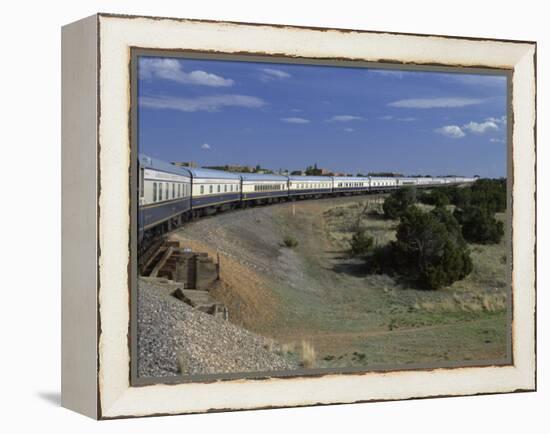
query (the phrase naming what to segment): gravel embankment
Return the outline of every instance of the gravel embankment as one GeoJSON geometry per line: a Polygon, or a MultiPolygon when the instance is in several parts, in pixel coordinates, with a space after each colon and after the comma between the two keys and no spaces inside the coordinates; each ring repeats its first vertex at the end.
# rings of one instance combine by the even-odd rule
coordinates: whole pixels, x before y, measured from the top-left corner
{"type": "Polygon", "coordinates": [[[293,363],[282,356],[277,345],[273,341],[238,327],[226,321],[198,311],[168,294],[162,289],[149,282],[140,279],[138,286],[138,375],[142,377],[151,377],[261,371],[288,370],[298,368],[293,363]]]}

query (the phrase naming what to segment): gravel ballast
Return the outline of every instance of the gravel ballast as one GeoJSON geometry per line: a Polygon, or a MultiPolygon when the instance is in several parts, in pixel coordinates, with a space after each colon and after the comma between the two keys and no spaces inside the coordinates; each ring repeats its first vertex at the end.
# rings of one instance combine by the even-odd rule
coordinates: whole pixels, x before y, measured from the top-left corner
{"type": "Polygon", "coordinates": [[[199,311],[170,295],[161,287],[157,286],[152,282],[139,279],[138,292],[138,376],[145,377],[252,372],[291,370],[299,367],[283,356],[279,347],[270,339],[260,336],[236,326],[227,321],[199,311]]]}

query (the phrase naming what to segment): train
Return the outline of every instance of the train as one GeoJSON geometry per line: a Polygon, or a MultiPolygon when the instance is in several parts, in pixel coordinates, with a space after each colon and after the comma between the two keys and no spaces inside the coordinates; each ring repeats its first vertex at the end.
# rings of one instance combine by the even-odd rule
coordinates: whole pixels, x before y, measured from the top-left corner
{"type": "Polygon", "coordinates": [[[441,186],[465,184],[474,182],[477,178],[459,177],[391,177],[364,176],[290,176],[271,174],[247,173],[238,173],[202,168],[181,167],[144,155],[138,155],[138,192],[139,200],[138,213],[139,243],[155,238],[193,219],[232,209],[290,201],[308,199],[372,193],[384,193],[406,187],[429,188],[441,186]]]}

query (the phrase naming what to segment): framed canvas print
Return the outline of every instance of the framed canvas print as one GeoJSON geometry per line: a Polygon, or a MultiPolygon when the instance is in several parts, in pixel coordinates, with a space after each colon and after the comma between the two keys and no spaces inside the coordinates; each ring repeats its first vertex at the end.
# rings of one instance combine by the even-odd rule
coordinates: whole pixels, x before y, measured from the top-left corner
{"type": "Polygon", "coordinates": [[[99,14],[65,26],[62,33],[63,238],[62,243],[62,402],[65,407],[98,419],[527,391],[536,390],[535,281],[536,43],[530,42],[99,14]]]}

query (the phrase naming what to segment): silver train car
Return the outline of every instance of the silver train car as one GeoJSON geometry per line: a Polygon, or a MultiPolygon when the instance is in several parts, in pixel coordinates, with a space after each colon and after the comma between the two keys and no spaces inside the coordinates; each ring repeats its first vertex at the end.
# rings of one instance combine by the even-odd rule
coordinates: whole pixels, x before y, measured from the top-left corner
{"type": "Polygon", "coordinates": [[[172,226],[183,223],[182,219],[186,216],[191,209],[191,192],[192,180],[188,171],[157,159],[141,155],[138,161],[139,172],[138,185],[138,196],[139,200],[138,215],[139,239],[142,239],[144,232],[159,228],[160,225],[165,225],[169,230],[172,226]]]}

